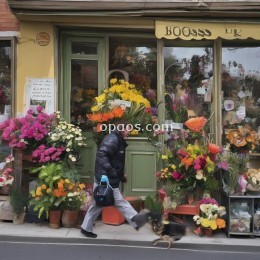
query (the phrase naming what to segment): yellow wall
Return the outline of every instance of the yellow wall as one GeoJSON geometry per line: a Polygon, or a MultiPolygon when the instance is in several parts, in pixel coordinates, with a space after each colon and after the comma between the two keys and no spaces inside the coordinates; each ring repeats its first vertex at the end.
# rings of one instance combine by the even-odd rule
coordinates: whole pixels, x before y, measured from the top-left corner
{"type": "Polygon", "coordinates": [[[49,23],[35,22],[27,22],[21,21],[20,26],[20,35],[18,44],[17,49],[17,63],[16,102],[16,112],[24,112],[25,89],[26,79],[29,78],[54,78],[54,29],[53,24],[49,23]],[[47,32],[50,36],[50,43],[46,46],[41,46],[35,42],[36,36],[41,32],[47,32]]]}

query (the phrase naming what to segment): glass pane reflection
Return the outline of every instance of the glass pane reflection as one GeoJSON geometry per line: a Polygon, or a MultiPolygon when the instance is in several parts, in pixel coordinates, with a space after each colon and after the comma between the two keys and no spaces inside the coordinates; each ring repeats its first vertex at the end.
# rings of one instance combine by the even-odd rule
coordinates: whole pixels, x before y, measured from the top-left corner
{"type": "Polygon", "coordinates": [[[260,132],[260,64],[259,60],[260,56],[260,47],[231,47],[227,48],[222,48],[222,115],[224,131],[223,132],[223,144],[231,144],[231,150],[235,152],[242,152],[250,150],[256,152],[260,152],[259,143],[258,146],[256,140],[258,132],[258,139],[260,132]]]}
{"type": "Polygon", "coordinates": [[[72,43],[71,48],[71,53],[74,54],[96,55],[97,53],[97,44],[95,43],[80,43],[76,42],[78,43],[72,43]]]}
{"type": "Polygon", "coordinates": [[[6,119],[11,117],[11,104],[12,100],[11,81],[11,41],[5,40],[1,41],[0,42],[0,122],[4,121],[6,119]]]}
{"type": "Polygon", "coordinates": [[[80,126],[83,130],[89,129],[87,124],[86,115],[91,112],[91,107],[94,103],[94,99],[98,94],[98,61],[80,60],[73,60],[71,63],[71,121],[72,123],[80,126]]]}
{"type": "MultiPolygon", "coordinates": [[[[164,47],[164,70],[166,97],[166,106],[167,110],[177,109],[181,106],[187,107],[188,111],[188,115],[183,115],[183,118],[176,118],[179,122],[178,123],[184,122],[187,118],[187,116],[204,116],[209,119],[211,112],[211,106],[213,86],[213,75],[212,71],[213,65],[213,49],[208,47],[204,48],[196,47],[164,47]]],[[[176,120],[173,118],[169,118],[169,113],[166,114],[167,119],[176,120]]]]}

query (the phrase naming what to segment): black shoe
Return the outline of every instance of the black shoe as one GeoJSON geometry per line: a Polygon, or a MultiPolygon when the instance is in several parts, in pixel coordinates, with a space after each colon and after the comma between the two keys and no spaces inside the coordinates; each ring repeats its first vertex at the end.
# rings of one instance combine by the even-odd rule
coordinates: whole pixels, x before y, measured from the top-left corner
{"type": "Polygon", "coordinates": [[[146,212],[148,213],[140,213],[133,217],[131,220],[136,223],[137,226],[135,228],[137,231],[147,223],[149,219],[150,213],[146,212]]]}
{"type": "Polygon", "coordinates": [[[87,231],[81,228],[81,233],[85,235],[86,237],[95,238],[97,237],[97,234],[90,232],[87,231]]]}

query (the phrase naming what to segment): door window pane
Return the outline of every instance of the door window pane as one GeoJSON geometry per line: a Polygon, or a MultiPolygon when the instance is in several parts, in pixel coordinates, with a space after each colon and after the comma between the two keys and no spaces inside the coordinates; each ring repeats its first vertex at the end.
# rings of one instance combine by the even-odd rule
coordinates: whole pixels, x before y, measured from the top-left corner
{"type": "Polygon", "coordinates": [[[89,55],[96,55],[97,53],[97,44],[95,43],[80,43],[76,42],[78,43],[72,43],[71,46],[71,52],[72,54],[89,55]]]}
{"type": "Polygon", "coordinates": [[[231,144],[231,151],[241,152],[250,150],[259,152],[259,145],[257,145],[257,132],[259,139],[260,125],[260,47],[230,47],[226,48],[222,48],[222,104],[223,134],[223,144],[231,144]]]}
{"type": "Polygon", "coordinates": [[[11,41],[5,40],[0,40],[0,122],[4,121],[6,119],[11,117],[11,109],[12,97],[11,78],[11,59],[12,55],[11,51],[11,41]]]}
{"type": "Polygon", "coordinates": [[[120,79],[124,79],[132,84],[134,84],[137,89],[141,91],[143,95],[150,101],[152,107],[153,107],[152,111],[153,115],[157,116],[156,100],[157,78],[157,47],[156,40],[151,38],[131,37],[111,37],[109,40],[109,79],[114,78],[120,79]]]}
{"type": "Polygon", "coordinates": [[[211,107],[213,87],[213,75],[212,71],[213,65],[213,49],[208,47],[164,47],[164,67],[165,89],[166,119],[171,120],[178,123],[182,123],[186,120],[188,116],[203,116],[209,119],[211,112],[211,107]],[[188,115],[186,109],[186,107],[188,111],[188,115]]]}
{"type": "Polygon", "coordinates": [[[83,130],[88,128],[86,114],[91,113],[91,106],[93,105],[95,97],[98,95],[98,61],[86,60],[72,60],[71,65],[71,121],[72,123],[80,126],[83,130]]]}

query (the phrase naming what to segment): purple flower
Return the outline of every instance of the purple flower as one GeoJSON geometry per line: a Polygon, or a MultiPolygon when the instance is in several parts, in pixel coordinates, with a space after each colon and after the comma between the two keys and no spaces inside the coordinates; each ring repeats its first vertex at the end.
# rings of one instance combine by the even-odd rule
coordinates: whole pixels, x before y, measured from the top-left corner
{"type": "Polygon", "coordinates": [[[156,94],[154,90],[152,89],[148,89],[146,92],[146,96],[149,97],[147,98],[151,100],[156,99],[156,94]]]}
{"type": "Polygon", "coordinates": [[[229,165],[226,161],[222,161],[218,163],[218,168],[222,169],[226,171],[229,169],[229,165]]]}

